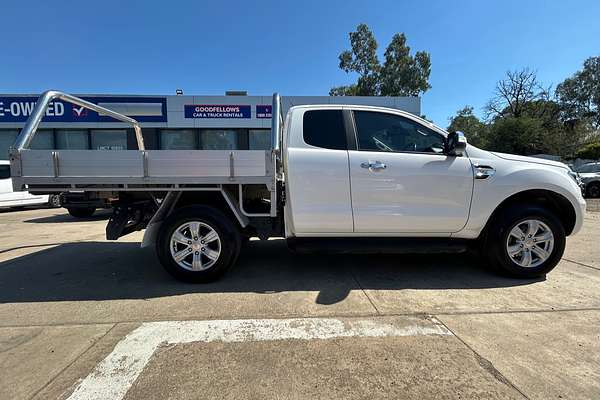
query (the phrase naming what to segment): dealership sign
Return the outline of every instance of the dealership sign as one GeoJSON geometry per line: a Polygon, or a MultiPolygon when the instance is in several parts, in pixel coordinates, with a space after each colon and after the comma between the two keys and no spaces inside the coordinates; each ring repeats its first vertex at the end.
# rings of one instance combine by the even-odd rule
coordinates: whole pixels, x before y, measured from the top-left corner
{"type": "Polygon", "coordinates": [[[251,118],[251,105],[185,105],[185,118],[204,118],[208,119],[212,118],[223,119],[246,119],[251,118]]]}
{"type": "Polygon", "coordinates": [[[271,118],[272,116],[272,105],[256,105],[256,118],[271,118]]]}
{"type": "MultiPolygon", "coordinates": [[[[115,106],[124,107],[150,107],[160,111],[151,115],[137,115],[125,113],[140,122],[167,122],[166,103],[166,99],[153,97],[80,97],[83,99],[95,104],[100,104],[105,107],[110,108],[110,104],[114,102],[115,106]]],[[[55,100],[49,103],[44,117],[42,122],[86,122],[90,123],[99,122],[121,122],[105,115],[101,115],[96,112],[65,101],[55,100]]],[[[37,101],[37,97],[0,97],[0,122],[25,122],[32,112],[37,101]]]]}

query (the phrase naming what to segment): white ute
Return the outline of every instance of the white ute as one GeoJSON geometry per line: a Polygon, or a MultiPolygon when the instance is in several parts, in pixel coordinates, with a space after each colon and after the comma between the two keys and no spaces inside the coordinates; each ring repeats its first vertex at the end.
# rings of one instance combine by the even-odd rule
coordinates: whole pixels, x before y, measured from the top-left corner
{"type": "Polygon", "coordinates": [[[0,209],[13,208],[19,208],[27,206],[37,206],[60,207],[59,195],[33,195],[26,191],[14,191],[10,173],[10,165],[8,161],[4,160],[0,160],[0,209]]]}
{"type": "Polygon", "coordinates": [[[563,254],[566,237],[580,231],[585,213],[585,201],[567,166],[557,162],[485,151],[468,144],[460,132],[449,133],[414,115],[394,109],[346,105],[308,105],[292,107],[284,118],[278,94],[273,95],[272,149],[267,151],[169,150],[145,150],[139,123],[131,118],[62,92],[50,91],[42,95],[10,153],[14,189],[46,194],[74,191],[91,191],[98,198],[110,199],[115,209],[106,229],[109,240],[146,228],[142,246],[155,245],[161,264],[178,279],[203,283],[217,278],[236,262],[244,241],[251,237],[286,237],[288,246],[296,250],[342,252],[460,252],[475,244],[491,266],[508,275],[525,278],[541,276],[553,269],[563,254]],[[138,141],[138,150],[107,151],[95,150],[31,150],[27,149],[50,101],[59,98],[132,124],[138,141]]]}

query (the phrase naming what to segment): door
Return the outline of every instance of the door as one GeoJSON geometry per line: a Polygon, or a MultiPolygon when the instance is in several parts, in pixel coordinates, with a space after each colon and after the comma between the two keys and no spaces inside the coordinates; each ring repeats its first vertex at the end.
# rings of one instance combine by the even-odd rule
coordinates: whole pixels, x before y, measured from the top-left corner
{"type": "Polygon", "coordinates": [[[7,161],[6,163],[0,161],[0,194],[7,194],[13,192],[12,183],[10,176],[10,166],[7,161]]]}
{"type": "Polygon", "coordinates": [[[23,192],[13,192],[12,181],[10,177],[10,164],[6,161],[0,161],[0,207],[5,206],[11,206],[16,201],[20,201],[23,197],[23,192]]]}
{"type": "Polygon", "coordinates": [[[473,173],[469,158],[444,155],[444,135],[412,119],[391,113],[357,110],[353,112],[357,139],[357,149],[349,152],[354,231],[358,233],[387,234],[393,233],[404,234],[444,234],[459,231],[467,222],[473,186],[473,173]]]}
{"type": "Polygon", "coordinates": [[[350,195],[350,185],[346,131],[342,109],[313,109],[300,108],[293,111],[290,118],[290,130],[287,134],[286,157],[286,187],[287,191],[286,212],[286,230],[298,236],[321,236],[331,234],[353,233],[353,225],[350,195]]]}

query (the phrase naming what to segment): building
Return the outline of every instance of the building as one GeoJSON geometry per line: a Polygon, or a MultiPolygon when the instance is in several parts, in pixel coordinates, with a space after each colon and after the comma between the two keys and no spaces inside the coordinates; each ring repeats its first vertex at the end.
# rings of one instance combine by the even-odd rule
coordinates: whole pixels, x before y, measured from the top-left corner
{"type": "MultiPolygon", "coordinates": [[[[135,118],[141,123],[146,149],[266,149],[270,147],[271,107],[272,96],[227,95],[223,96],[197,96],[77,95],[87,100],[135,118]]],[[[94,112],[62,101],[54,101],[50,105],[30,148],[35,149],[89,149],[106,150],[137,149],[135,136],[130,126],[94,112]]],[[[37,95],[0,94],[0,159],[7,159],[8,149],[12,144],[34,107],[37,95]]],[[[420,99],[415,97],[340,97],[318,96],[282,96],[282,105],[285,113],[290,106],[304,104],[356,104],[381,106],[400,109],[420,116],[420,99]]]]}

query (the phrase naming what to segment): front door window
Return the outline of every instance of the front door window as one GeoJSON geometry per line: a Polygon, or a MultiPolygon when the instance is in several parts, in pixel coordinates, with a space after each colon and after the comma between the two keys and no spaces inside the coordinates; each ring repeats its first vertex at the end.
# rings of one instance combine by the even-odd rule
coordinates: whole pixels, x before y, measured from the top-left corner
{"type": "Polygon", "coordinates": [[[435,131],[420,124],[415,121],[396,115],[377,112],[361,111],[354,112],[356,122],[358,141],[358,149],[365,151],[402,152],[442,153],[444,149],[444,137],[435,131]]]}

